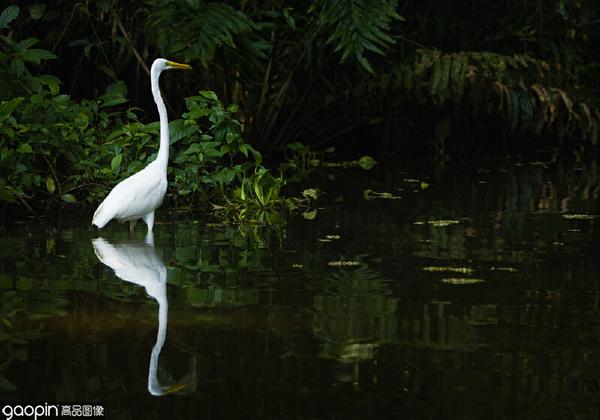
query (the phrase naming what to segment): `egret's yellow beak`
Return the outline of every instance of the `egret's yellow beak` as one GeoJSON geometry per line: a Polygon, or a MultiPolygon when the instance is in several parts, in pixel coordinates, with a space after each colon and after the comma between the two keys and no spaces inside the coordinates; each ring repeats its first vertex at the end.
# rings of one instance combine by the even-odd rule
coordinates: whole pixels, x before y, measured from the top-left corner
{"type": "Polygon", "coordinates": [[[167,61],[167,63],[166,63],[170,68],[174,69],[187,70],[191,70],[192,68],[190,65],[186,64],[182,64],[175,62],[171,61],[167,61]]]}

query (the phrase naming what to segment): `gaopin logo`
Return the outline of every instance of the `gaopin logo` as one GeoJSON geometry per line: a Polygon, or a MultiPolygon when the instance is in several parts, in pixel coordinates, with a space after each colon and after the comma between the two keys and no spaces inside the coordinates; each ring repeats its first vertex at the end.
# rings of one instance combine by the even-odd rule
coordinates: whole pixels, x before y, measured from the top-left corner
{"type": "Polygon", "coordinates": [[[46,403],[43,405],[40,404],[36,405],[4,405],[2,409],[2,413],[4,417],[2,420],[12,420],[16,417],[32,418],[36,420],[45,417],[51,418],[52,417],[56,418],[59,414],[59,405],[50,405],[46,403]]]}

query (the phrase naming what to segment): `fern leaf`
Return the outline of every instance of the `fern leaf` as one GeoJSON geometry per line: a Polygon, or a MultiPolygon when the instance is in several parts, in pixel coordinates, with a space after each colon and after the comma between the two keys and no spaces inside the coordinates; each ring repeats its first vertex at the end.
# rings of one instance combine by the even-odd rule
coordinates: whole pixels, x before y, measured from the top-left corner
{"type": "Polygon", "coordinates": [[[568,112],[568,121],[570,121],[573,114],[573,103],[569,97],[568,96],[566,92],[560,89],[556,88],[555,90],[556,90],[564,105],[568,112]]]}
{"type": "Polygon", "coordinates": [[[317,16],[317,29],[328,34],[326,44],[334,44],[334,52],[341,53],[341,62],[345,61],[349,56],[353,56],[362,67],[369,72],[373,74],[373,68],[364,53],[368,51],[376,54],[383,55],[388,47],[396,42],[390,35],[390,25],[392,21],[403,19],[396,13],[397,1],[383,0],[357,0],[349,2],[345,0],[317,0],[312,3],[308,12],[317,16]]]}
{"type": "MultiPolygon", "coordinates": [[[[147,23],[153,30],[148,32],[156,34],[156,41],[160,49],[167,53],[183,54],[187,61],[198,59],[206,67],[212,60],[217,49],[224,46],[235,48],[235,38],[250,33],[256,28],[255,24],[245,15],[225,4],[219,3],[213,3],[197,0],[149,0],[147,23]],[[184,32],[181,28],[186,28],[184,32]]],[[[257,49],[252,52],[258,56],[261,52],[257,49]]]]}
{"type": "Polygon", "coordinates": [[[531,88],[536,94],[540,102],[545,106],[550,100],[548,92],[540,85],[538,84],[532,84],[531,88]]]}
{"type": "Polygon", "coordinates": [[[370,73],[374,73],[373,69],[368,60],[362,55],[362,51],[359,51],[355,52],[355,57],[362,67],[370,73]]]}

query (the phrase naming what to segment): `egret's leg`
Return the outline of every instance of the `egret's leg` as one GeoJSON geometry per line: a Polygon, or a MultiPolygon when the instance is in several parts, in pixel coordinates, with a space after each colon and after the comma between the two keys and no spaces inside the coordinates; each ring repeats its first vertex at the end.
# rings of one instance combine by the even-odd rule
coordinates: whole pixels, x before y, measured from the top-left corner
{"type": "Polygon", "coordinates": [[[154,242],[153,233],[150,231],[148,231],[146,236],[145,239],[145,243],[150,246],[154,247],[154,242]]]}
{"type": "Polygon", "coordinates": [[[154,217],[154,211],[153,211],[149,213],[148,213],[144,216],[144,220],[147,225],[148,229],[149,234],[150,233],[153,231],[154,217]]]}

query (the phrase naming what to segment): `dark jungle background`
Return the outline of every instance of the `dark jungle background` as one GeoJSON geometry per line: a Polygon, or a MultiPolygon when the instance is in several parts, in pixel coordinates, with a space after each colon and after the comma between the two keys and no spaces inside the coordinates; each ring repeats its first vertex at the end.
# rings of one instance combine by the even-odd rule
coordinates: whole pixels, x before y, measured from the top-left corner
{"type": "Polygon", "coordinates": [[[479,148],[548,146],[592,150],[597,141],[599,124],[600,5],[594,0],[506,0],[489,3],[447,0],[405,1],[383,0],[248,1],[210,2],[197,0],[77,1],[3,1],[0,14],[0,198],[3,210],[23,208],[36,215],[60,204],[95,205],[118,180],[137,171],[154,158],[157,147],[157,116],[149,88],[148,66],[159,56],[193,65],[193,72],[164,75],[161,81],[171,120],[171,160],[167,201],[175,205],[204,206],[209,202],[259,202],[256,192],[278,198],[282,185],[320,150],[354,158],[366,153],[418,151],[436,157],[452,151],[479,148]],[[273,162],[289,162],[276,170],[273,162]]]}
{"type": "Polygon", "coordinates": [[[599,222],[600,171],[597,152],[600,126],[600,0],[320,0],[298,1],[103,0],[5,1],[0,1],[0,406],[6,403],[102,403],[110,419],[484,419],[600,419],[600,247],[599,222]],[[163,205],[158,209],[154,237],[139,223],[136,232],[114,222],[99,231],[90,224],[93,211],[115,184],[146,166],[158,153],[159,118],[150,91],[148,68],[157,56],[193,66],[192,72],[164,72],[160,80],[170,119],[169,187],[163,205]],[[154,379],[164,386],[164,398],[149,392],[154,379]]]}

